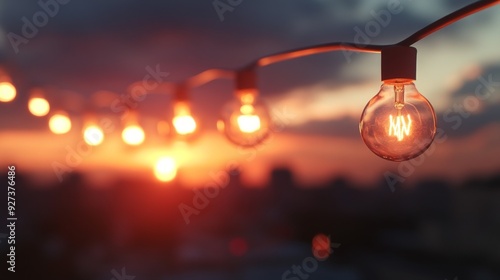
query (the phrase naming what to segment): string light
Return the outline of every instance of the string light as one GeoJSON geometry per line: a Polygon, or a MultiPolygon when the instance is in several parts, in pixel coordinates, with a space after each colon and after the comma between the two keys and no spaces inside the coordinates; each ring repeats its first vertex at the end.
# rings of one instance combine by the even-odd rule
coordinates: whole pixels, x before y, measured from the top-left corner
{"type": "Polygon", "coordinates": [[[48,114],[50,110],[50,107],[49,102],[45,99],[40,97],[30,98],[28,105],[28,108],[31,114],[38,117],[42,117],[48,114]]]}
{"type": "Polygon", "coordinates": [[[28,108],[31,114],[37,117],[41,117],[45,116],[49,113],[50,109],[50,105],[47,99],[45,99],[44,94],[42,89],[38,88],[35,88],[30,91],[30,98],[28,102],[28,108]]]}
{"type": "Polygon", "coordinates": [[[126,127],[125,127],[123,131],[122,132],[122,138],[125,143],[132,146],[136,146],[141,144],[144,142],[145,138],[145,134],[143,128],[138,125],[130,125],[126,127]]]}
{"type": "Polygon", "coordinates": [[[68,133],[71,129],[72,126],[71,121],[67,113],[62,111],[60,111],[51,116],[49,120],[49,127],[51,131],[55,134],[64,134],[68,133]]]}
{"type": "Polygon", "coordinates": [[[154,171],[155,176],[159,181],[166,182],[172,181],[176,177],[177,173],[177,167],[176,163],[174,159],[170,157],[162,157],[157,161],[155,166],[154,171]]]}
{"type": "Polygon", "coordinates": [[[219,131],[223,132],[230,141],[240,146],[249,147],[257,145],[263,142],[271,134],[271,118],[267,106],[258,99],[258,92],[256,88],[256,80],[254,68],[252,66],[237,73],[235,97],[235,100],[227,103],[223,108],[221,120],[217,124],[219,131]]]}
{"type": "MultiPolygon", "coordinates": [[[[386,159],[397,161],[407,160],[416,157],[425,151],[432,142],[436,129],[436,119],[434,110],[428,101],[418,91],[413,83],[415,79],[416,50],[410,46],[447,26],[468,16],[498,4],[500,0],[485,0],[472,3],[428,25],[397,44],[389,45],[362,45],[347,43],[332,43],[306,47],[266,56],[257,59],[248,67],[236,72],[236,99],[226,104],[223,108],[221,119],[217,123],[217,128],[232,142],[241,146],[255,146],[264,141],[270,134],[272,126],[269,110],[258,98],[258,92],[256,84],[256,68],[291,59],[322,53],[336,51],[350,51],[376,53],[382,53],[382,84],[380,92],[369,101],[362,114],[360,122],[360,133],[367,146],[376,154],[386,159]]],[[[179,136],[194,135],[199,129],[199,124],[191,114],[188,99],[177,98],[174,107],[174,116],[172,120],[173,129],[179,136]]],[[[184,89],[196,87],[219,78],[234,78],[234,71],[210,69],[188,79],[180,84],[184,89]]],[[[139,145],[145,140],[144,130],[136,123],[128,123],[122,133],[123,140],[130,145],[139,145]]],[[[67,133],[71,128],[71,121],[66,114],[54,114],[49,121],[50,130],[57,134],[67,133]]],[[[16,89],[9,79],[3,79],[5,75],[0,75],[0,102],[11,102],[16,96],[16,89]]],[[[46,115],[51,108],[47,100],[32,98],[28,105],[31,113],[36,116],[46,115]]],[[[161,125],[161,134],[169,130],[168,125],[161,125]]],[[[164,83],[169,88],[171,83],[164,83]]]]}
{"type": "Polygon", "coordinates": [[[0,102],[10,102],[15,99],[17,92],[15,87],[11,82],[5,81],[4,82],[0,82],[0,102]]]}
{"type": "Polygon", "coordinates": [[[84,130],[83,134],[84,140],[87,144],[93,146],[97,146],[101,144],[104,140],[104,133],[102,129],[98,126],[94,124],[92,124],[87,126],[84,130]]]}
{"type": "Polygon", "coordinates": [[[172,120],[172,124],[177,135],[186,139],[191,137],[197,132],[198,126],[197,122],[192,115],[186,86],[182,84],[176,87],[174,99],[174,116],[172,120]]]}
{"type": "Polygon", "coordinates": [[[428,100],[418,92],[413,82],[416,78],[416,49],[412,47],[395,46],[382,49],[382,76],[383,84],[379,93],[368,102],[362,114],[360,122],[360,131],[362,138],[369,149],[377,155],[385,159],[396,161],[408,160],[416,157],[423,153],[432,143],[436,130],[436,118],[434,110],[428,100]]]}

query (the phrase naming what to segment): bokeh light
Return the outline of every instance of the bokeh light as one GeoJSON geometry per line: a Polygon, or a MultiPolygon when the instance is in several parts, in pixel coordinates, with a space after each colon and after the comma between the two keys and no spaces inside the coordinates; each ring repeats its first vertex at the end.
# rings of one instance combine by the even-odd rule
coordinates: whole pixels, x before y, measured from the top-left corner
{"type": "Polygon", "coordinates": [[[125,128],[122,133],[122,138],[125,143],[129,145],[135,146],[139,145],[143,143],[145,139],[145,134],[143,130],[140,126],[136,125],[130,125],[125,128]]]}
{"type": "Polygon", "coordinates": [[[84,141],[89,145],[93,146],[97,146],[101,144],[104,140],[104,134],[102,129],[98,126],[94,125],[89,125],[91,126],[86,127],[84,131],[84,141]]]}
{"type": "Polygon", "coordinates": [[[174,127],[177,133],[181,135],[186,135],[195,132],[196,128],[197,127],[196,122],[192,116],[188,115],[183,115],[185,116],[178,116],[174,117],[173,122],[174,127]]]}
{"type": "Polygon", "coordinates": [[[70,131],[72,126],[71,121],[67,114],[65,113],[60,112],[53,115],[49,120],[49,127],[51,131],[55,134],[64,134],[70,131]]]}
{"type": "Polygon", "coordinates": [[[331,242],[329,237],[324,234],[316,234],[312,240],[312,250],[314,257],[318,260],[324,260],[328,258],[332,252],[331,251],[331,242]]]}
{"type": "Polygon", "coordinates": [[[246,104],[241,106],[240,111],[243,115],[238,116],[237,122],[239,127],[242,132],[247,133],[251,133],[255,132],[259,130],[261,126],[260,124],[260,120],[259,116],[253,114],[255,110],[253,106],[249,104],[246,104]]]}
{"type": "Polygon", "coordinates": [[[176,177],[177,173],[177,165],[174,159],[170,157],[164,157],[159,159],[156,163],[154,171],[155,176],[159,181],[166,182],[172,181],[176,177]]]}
{"type": "Polygon", "coordinates": [[[260,128],[260,118],[256,115],[240,115],[242,116],[238,116],[237,122],[238,122],[239,129],[244,133],[252,133],[258,131],[260,128]]]}
{"type": "Polygon", "coordinates": [[[31,114],[35,116],[41,117],[44,116],[48,114],[50,110],[50,106],[49,102],[45,99],[40,97],[35,97],[30,99],[28,104],[28,108],[31,114]]]}
{"type": "Polygon", "coordinates": [[[9,102],[13,100],[16,96],[16,89],[14,85],[12,83],[8,82],[0,82],[0,102],[9,102]]]}

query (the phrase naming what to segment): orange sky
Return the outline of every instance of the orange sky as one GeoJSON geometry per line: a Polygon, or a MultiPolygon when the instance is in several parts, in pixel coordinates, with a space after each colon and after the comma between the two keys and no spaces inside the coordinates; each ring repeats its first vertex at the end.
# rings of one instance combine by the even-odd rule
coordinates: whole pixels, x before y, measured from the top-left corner
{"type": "Polygon", "coordinates": [[[497,171],[500,161],[499,133],[500,125],[495,124],[478,131],[468,137],[456,139],[437,140],[426,154],[412,162],[394,163],[378,158],[367,149],[361,139],[351,139],[309,135],[297,135],[279,132],[258,148],[244,150],[231,145],[223,136],[215,133],[208,133],[192,144],[179,143],[165,144],[153,140],[139,148],[126,147],[116,135],[110,134],[102,146],[90,148],[73,134],[63,135],[56,135],[43,131],[16,131],[0,133],[0,144],[2,156],[0,164],[5,165],[14,162],[18,170],[37,171],[41,180],[58,180],[53,168],[54,161],[75,170],[87,171],[98,174],[105,172],[125,174],[133,174],[142,172],[153,178],[153,168],[156,161],[163,156],[171,156],[179,166],[178,181],[189,186],[202,186],[211,180],[210,174],[220,172],[236,162],[241,168],[243,181],[250,185],[260,185],[267,182],[270,167],[277,166],[291,167],[300,183],[320,183],[332,178],[337,174],[346,176],[356,182],[368,184],[379,181],[384,172],[400,170],[402,177],[408,177],[406,182],[411,182],[424,176],[440,176],[456,180],[479,174],[489,174],[497,171]],[[412,166],[416,166],[414,172],[408,171],[412,166]],[[75,151],[81,159],[73,157],[75,151]]]}

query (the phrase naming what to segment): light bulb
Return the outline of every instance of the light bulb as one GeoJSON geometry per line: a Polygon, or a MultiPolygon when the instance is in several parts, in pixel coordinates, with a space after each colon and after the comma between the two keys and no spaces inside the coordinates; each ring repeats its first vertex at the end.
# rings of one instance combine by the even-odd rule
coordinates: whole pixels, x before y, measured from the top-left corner
{"type": "Polygon", "coordinates": [[[191,114],[191,110],[187,101],[177,101],[174,106],[174,117],[172,120],[172,124],[174,128],[176,133],[181,136],[187,136],[192,134],[196,132],[197,128],[197,123],[191,114]]]}
{"type": "Polygon", "coordinates": [[[244,133],[253,133],[257,131],[261,128],[261,123],[260,118],[259,116],[254,114],[255,108],[253,105],[247,104],[245,104],[240,107],[240,111],[241,115],[238,116],[237,119],[238,126],[240,131],[244,133]]]}
{"type": "Polygon", "coordinates": [[[83,135],[84,136],[84,140],[88,145],[93,146],[97,146],[101,144],[104,140],[104,135],[103,131],[99,126],[95,125],[90,125],[85,128],[83,135]]]}
{"type": "Polygon", "coordinates": [[[138,125],[128,125],[122,132],[122,138],[125,143],[132,146],[136,146],[142,144],[145,138],[145,134],[142,128],[138,125]]]}
{"type": "Polygon", "coordinates": [[[174,159],[170,157],[162,157],[157,161],[155,166],[154,171],[155,176],[159,181],[166,182],[172,181],[176,177],[177,173],[177,165],[174,159]]]}
{"type": "Polygon", "coordinates": [[[15,87],[12,83],[8,82],[0,82],[0,102],[9,102],[13,100],[16,96],[17,92],[15,87]]]}
{"type": "Polygon", "coordinates": [[[363,140],[370,150],[382,158],[394,161],[402,161],[414,158],[426,151],[433,141],[436,130],[436,116],[433,108],[427,99],[417,91],[413,82],[416,78],[416,56],[417,52],[415,48],[406,46],[393,46],[382,49],[382,79],[383,83],[378,94],[369,101],[362,114],[359,128],[363,140]]]}
{"type": "Polygon", "coordinates": [[[383,158],[394,161],[402,161],[411,159],[416,157],[423,153],[430,145],[433,141],[436,130],[436,119],[434,109],[426,98],[417,91],[414,84],[410,81],[404,82],[387,82],[382,85],[379,93],[369,101],[362,114],[360,124],[360,130],[362,138],[369,149],[377,155],[383,158]]]}
{"type": "Polygon", "coordinates": [[[58,112],[53,115],[49,120],[49,127],[51,131],[55,134],[64,134],[70,131],[71,127],[71,121],[67,114],[64,112],[58,112]]]}
{"type": "Polygon", "coordinates": [[[271,118],[267,107],[262,103],[254,98],[239,98],[228,103],[224,106],[221,119],[217,125],[219,130],[224,133],[229,140],[237,145],[249,147],[257,145],[261,143],[270,135],[271,129],[271,118]]]}
{"type": "Polygon", "coordinates": [[[40,117],[44,116],[48,114],[50,110],[50,106],[48,101],[44,98],[40,97],[34,97],[30,99],[28,104],[28,108],[31,114],[35,116],[40,117]]]}

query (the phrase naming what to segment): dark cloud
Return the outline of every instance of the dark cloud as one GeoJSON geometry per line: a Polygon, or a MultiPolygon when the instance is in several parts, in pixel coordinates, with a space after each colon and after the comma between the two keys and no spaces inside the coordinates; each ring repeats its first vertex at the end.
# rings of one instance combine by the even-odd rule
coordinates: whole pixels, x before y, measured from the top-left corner
{"type": "Polygon", "coordinates": [[[448,132],[451,137],[460,137],[469,135],[491,124],[500,122],[500,102],[498,102],[500,94],[500,64],[490,65],[485,67],[480,75],[474,79],[467,80],[461,87],[452,93],[449,108],[439,114],[439,125],[448,132]]]}
{"type": "Polygon", "coordinates": [[[471,96],[476,96],[476,95],[485,101],[488,101],[489,97],[496,96],[500,94],[500,64],[492,64],[490,65],[485,65],[481,71],[480,75],[472,79],[466,80],[463,85],[452,93],[452,98],[454,101],[461,100],[466,97],[471,96]]]}

